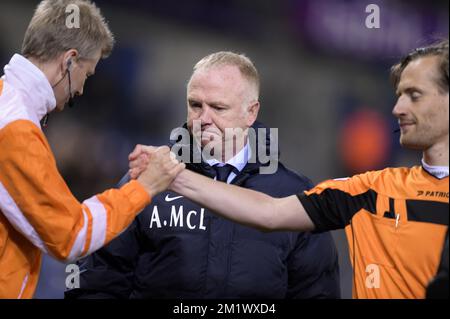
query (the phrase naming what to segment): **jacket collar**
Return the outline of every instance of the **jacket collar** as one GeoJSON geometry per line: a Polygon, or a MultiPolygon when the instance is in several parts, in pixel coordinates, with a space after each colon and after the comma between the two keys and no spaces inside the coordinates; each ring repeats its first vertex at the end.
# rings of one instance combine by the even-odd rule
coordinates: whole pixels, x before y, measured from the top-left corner
{"type": "MultiPolygon", "coordinates": [[[[252,148],[249,150],[250,158],[248,162],[234,180],[233,184],[241,185],[247,178],[258,173],[261,166],[265,166],[267,164],[262,164],[259,159],[258,150],[260,147],[264,148],[267,154],[269,154],[271,141],[270,136],[270,130],[266,126],[259,122],[255,122],[252,126],[253,129],[257,130],[261,128],[266,128],[266,134],[265,139],[259,139],[259,134],[256,134],[256,145],[248,145],[252,148]]],[[[186,164],[188,169],[203,175],[205,175],[213,178],[215,175],[215,170],[209,164],[202,160],[202,163],[194,163],[193,159],[202,157],[198,154],[200,151],[195,143],[191,134],[189,145],[183,145],[183,149],[189,148],[190,156],[191,154],[191,163],[186,164]]],[[[171,147],[178,142],[175,140],[171,140],[168,147],[171,147]]],[[[273,160],[279,160],[280,153],[278,153],[273,160]]],[[[182,127],[187,130],[187,125],[186,123],[182,127]]]]}
{"type": "Polygon", "coordinates": [[[19,92],[22,102],[33,122],[40,127],[40,120],[48,113],[54,110],[56,106],[56,101],[53,90],[48,80],[43,72],[36,66],[27,59],[19,54],[15,54],[10,61],[4,68],[4,80],[6,84],[10,85],[19,92]]]}

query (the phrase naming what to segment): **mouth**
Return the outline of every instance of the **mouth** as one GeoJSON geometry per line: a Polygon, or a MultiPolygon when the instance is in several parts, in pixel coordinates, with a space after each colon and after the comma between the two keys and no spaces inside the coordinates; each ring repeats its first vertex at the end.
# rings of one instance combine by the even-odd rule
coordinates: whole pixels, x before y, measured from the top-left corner
{"type": "Polygon", "coordinates": [[[399,124],[400,128],[400,134],[404,134],[409,133],[407,132],[411,130],[414,125],[416,125],[416,123],[401,123],[399,124]]]}
{"type": "Polygon", "coordinates": [[[399,126],[402,131],[406,130],[411,127],[415,125],[415,123],[413,122],[402,122],[398,124],[400,125],[399,126]]]}
{"type": "Polygon", "coordinates": [[[207,141],[209,142],[214,140],[218,140],[219,138],[219,136],[215,134],[207,133],[202,132],[201,136],[201,140],[203,141],[207,141]]]}
{"type": "Polygon", "coordinates": [[[215,143],[213,144],[220,142],[222,139],[222,135],[221,137],[220,132],[214,129],[209,128],[207,129],[202,129],[201,132],[200,138],[202,145],[205,145],[211,143],[215,143]]]}
{"type": "Polygon", "coordinates": [[[219,135],[222,133],[216,128],[210,127],[206,127],[201,129],[201,134],[204,135],[204,134],[211,135],[219,135]]]}

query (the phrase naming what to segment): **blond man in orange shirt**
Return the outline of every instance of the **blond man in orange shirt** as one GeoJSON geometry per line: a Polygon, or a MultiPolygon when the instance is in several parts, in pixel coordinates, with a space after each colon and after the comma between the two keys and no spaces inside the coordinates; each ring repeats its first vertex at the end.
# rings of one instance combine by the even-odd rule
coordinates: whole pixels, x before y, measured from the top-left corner
{"type": "Polygon", "coordinates": [[[114,38],[98,8],[88,0],[45,0],[38,5],[24,38],[22,53],[14,55],[4,70],[4,75],[0,81],[0,298],[31,298],[37,285],[40,269],[42,253],[47,253],[62,261],[70,261],[91,253],[106,244],[125,229],[156,194],[166,189],[173,179],[185,167],[174,159],[167,147],[153,149],[149,164],[139,178],[126,184],[119,189],[111,189],[90,198],[80,203],[72,194],[59,173],[51,149],[41,129],[41,120],[47,118],[49,113],[63,110],[66,103],[70,105],[74,96],[82,94],[85,80],[94,73],[99,60],[108,56],[113,48],[114,38]],[[74,6],[79,9],[80,27],[68,27],[66,11],[74,6]]]}

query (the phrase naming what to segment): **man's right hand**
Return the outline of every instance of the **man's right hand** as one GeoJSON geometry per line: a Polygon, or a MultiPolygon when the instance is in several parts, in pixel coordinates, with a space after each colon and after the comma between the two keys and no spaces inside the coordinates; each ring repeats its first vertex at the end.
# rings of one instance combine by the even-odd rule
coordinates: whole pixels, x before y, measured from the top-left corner
{"type": "Polygon", "coordinates": [[[178,162],[174,154],[170,152],[169,147],[165,146],[156,149],[150,154],[148,154],[148,164],[146,169],[141,173],[137,179],[138,182],[142,184],[152,198],[159,193],[167,189],[168,187],[179,173],[185,168],[185,164],[178,162]]]}
{"type": "Polygon", "coordinates": [[[137,179],[140,175],[147,167],[149,162],[149,158],[151,154],[155,152],[158,148],[157,147],[142,145],[138,144],[135,148],[132,153],[130,153],[128,158],[129,160],[129,174],[131,179],[137,179]]]}

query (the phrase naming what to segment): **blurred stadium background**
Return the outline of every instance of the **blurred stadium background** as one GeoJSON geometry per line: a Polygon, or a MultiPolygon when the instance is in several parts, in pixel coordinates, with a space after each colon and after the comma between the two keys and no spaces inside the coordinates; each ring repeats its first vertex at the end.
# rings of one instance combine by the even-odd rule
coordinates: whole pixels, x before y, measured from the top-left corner
{"type": "MultiPolygon", "coordinates": [[[[291,168],[308,176],[316,183],[326,179],[389,166],[410,166],[418,163],[421,154],[400,149],[397,136],[392,133],[397,124],[390,113],[396,99],[389,81],[389,67],[407,51],[430,41],[448,36],[448,1],[354,0],[191,0],[187,1],[169,0],[97,0],[117,39],[117,46],[111,57],[98,65],[96,76],[88,81],[84,96],[76,100],[76,108],[51,116],[46,133],[54,150],[60,170],[78,199],[83,200],[116,184],[127,169],[127,155],[137,143],[160,145],[168,140],[170,131],[184,122],[186,113],[185,90],[193,65],[205,55],[222,49],[248,54],[257,66],[262,80],[260,120],[270,127],[279,128],[281,159],[291,168]],[[381,29],[365,28],[366,6],[372,3],[379,5],[381,12],[381,29]]],[[[20,51],[23,36],[38,0],[0,0],[0,64],[5,65],[13,54],[20,51]]],[[[39,286],[35,298],[62,298],[65,287],[65,265],[45,257],[39,286]]],[[[351,298],[351,271],[344,231],[333,232],[340,254],[342,297],[351,298]]]]}

